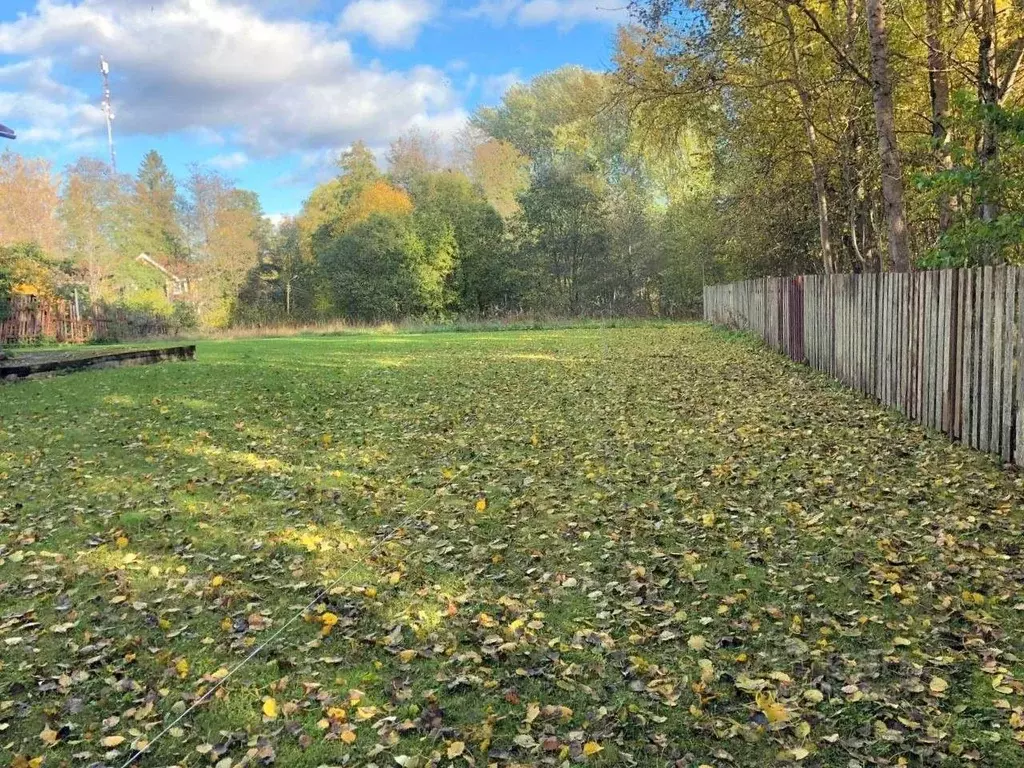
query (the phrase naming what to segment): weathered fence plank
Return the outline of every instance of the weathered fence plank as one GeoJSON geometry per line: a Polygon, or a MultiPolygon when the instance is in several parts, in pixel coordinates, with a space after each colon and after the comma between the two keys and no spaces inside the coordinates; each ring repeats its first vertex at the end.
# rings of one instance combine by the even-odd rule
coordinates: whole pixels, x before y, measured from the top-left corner
{"type": "Polygon", "coordinates": [[[900,411],[906,416],[966,444],[1024,466],[1024,269],[1013,267],[988,267],[908,273],[813,275],[791,278],[766,278],[704,288],[705,319],[716,324],[754,331],[771,347],[797,361],[804,362],[900,411]]]}

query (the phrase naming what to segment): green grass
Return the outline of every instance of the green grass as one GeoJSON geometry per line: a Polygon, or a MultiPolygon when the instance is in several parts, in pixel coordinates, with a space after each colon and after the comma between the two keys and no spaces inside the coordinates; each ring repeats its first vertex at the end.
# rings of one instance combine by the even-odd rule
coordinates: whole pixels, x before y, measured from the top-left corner
{"type": "Polygon", "coordinates": [[[464,333],[402,333],[200,342],[196,362],[90,372],[0,388],[0,753],[52,765],[121,764],[209,688],[213,672],[236,663],[330,583],[337,588],[138,760],[142,766],[258,763],[272,753],[286,766],[475,764],[712,765],[1020,765],[1024,760],[1024,618],[1021,479],[989,458],[945,441],[739,336],[723,335],[698,324],[464,333]],[[326,637],[317,619],[328,611],[340,619],[326,637]],[[263,718],[266,697],[276,701],[277,718],[263,718]]]}

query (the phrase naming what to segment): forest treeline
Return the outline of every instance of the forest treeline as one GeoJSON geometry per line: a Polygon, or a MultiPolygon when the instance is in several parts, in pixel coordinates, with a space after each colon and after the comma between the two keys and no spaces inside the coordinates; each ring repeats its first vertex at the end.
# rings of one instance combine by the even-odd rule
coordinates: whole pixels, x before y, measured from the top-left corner
{"type": "Polygon", "coordinates": [[[1019,0],[835,0],[649,0],[631,4],[631,23],[617,32],[614,66],[604,74],[567,66],[511,88],[497,106],[479,108],[453,143],[414,128],[393,141],[381,163],[364,142],[353,143],[293,218],[270,224],[256,196],[211,169],[194,166],[183,180],[174,178],[157,152],[148,153],[135,176],[114,174],[104,162],[85,158],[58,174],[43,160],[5,153],[0,160],[0,286],[31,285],[213,327],[336,319],[375,321],[414,317],[436,320],[524,313],[555,315],[697,314],[703,283],[771,274],[905,269],[1024,262],[1024,15],[1019,0]],[[186,291],[170,291],[167,274],[137,258],[143,252],[188,285],[186,291]]]}

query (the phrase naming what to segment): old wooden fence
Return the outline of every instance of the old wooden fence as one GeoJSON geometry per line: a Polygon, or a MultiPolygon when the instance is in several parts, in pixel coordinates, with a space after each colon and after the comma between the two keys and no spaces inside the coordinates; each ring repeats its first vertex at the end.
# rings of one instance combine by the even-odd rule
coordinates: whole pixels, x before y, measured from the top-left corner
{"type": "Polygon", "coordinates": [[[65,343],[80,343],[96,340],[128,340],[171,335],[176,331],[165,319],[129,312],[116,308],[95,307],[84,313],[79,313],[71,301],[60,299],[40,299],[34,296],[13,296],[0,320],[0,343],[37,343],[43,341],[55,341],[65,343]]]}
{"type": "Polygon", "coordinates": [[[704,288],[704,317],[711,323],[755,332],[772,347],[894,407],[912,419],[982,451],[998,454],[1006,461],[1024,464],[1024,269],[1010,267],[989,267],[905,273],[875,273],[766,278],[704,288]]]}

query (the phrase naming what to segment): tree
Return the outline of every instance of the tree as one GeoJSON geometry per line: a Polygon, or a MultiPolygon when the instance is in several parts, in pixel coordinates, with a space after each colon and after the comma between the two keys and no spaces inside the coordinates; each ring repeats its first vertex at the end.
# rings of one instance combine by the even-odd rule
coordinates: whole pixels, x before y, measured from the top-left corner
{"type": "Polygon", "coordinates": [[[591,270],[592,265],[601,262],[605,256],[607,241],[603,218],[604,199],[567,169],[549,169],[537,177],[521,198],[526,237],[520,247],[536,270],[532,298],[547,309],[577,315],[589,308],[596,273],[591,270]]]}
{"type": "Polygon", "coordinates": [[[181,264],[181,268],[190,270],[194,278],[192,292],[200,316],[207,325],[221,326],[227,324],[233,311],[233,302],[248,274],[255,267],[266,250],[270,236],[269,225],[263,217],[258,197],[252,192],[238,189],[221,174],[193,165],[187,185],[187,195],[182,205],[187,225],[190,256],[187,263],[181,264]]]}
{"type": "Polygon", "coordinates": [[[131,231],[130,248],[135,254],[144,253],[157,258],[176,258],[185,252],[185,239],[178,217],[178,199],[177,186],[161,155],[154,150],[150,150],[144,157],[138,170],[131,212],[131,231]]]}
{"type": "Polygon", "coordinates": [[[466,169],[469,176],[481,189],[487,201],[506,220],[519,212],[518,196],[529,186],[529,159],[508,142],[496,139],[488,139],[473,145],[466,169]]]}
{"type": "Polygon", "coordinates": [[[356,225],[331,243],[318,259],[320,269],[328,284],[334,307],[345,317],[370,322],[389,320],[420,314],[429,309],[431,283],[437,283],[429,268],[423,245],[416,234],[409,216],[376,213],[356,225]]]}
{"type": "Polygon", "coordinates": [[[910,267],[911,258],[904,197],[902,162],[897,141],[895,111],[889,67],[888,38],[886,24],[884,0],[865,0],[870,53],[872,90],[875,109],[875,117],[881,167],[883,207],[887,224],[888,248],[893,269],[897,271],[907,271],[910,267]]]}
{"type": "Polygon", "coordinates": [[[414,220],[428,257],[436,265],[435,271],[446,274],[446,282],[442,289],[440,306],[444,309],[483,314],[508,302],[512,293],[510,267],[502,240],[504,229],[502,219],[484,198],[482,192],[463,174],[448,170],[427,174],[421,177],[414,193],[414,220]]]}
{"type": "Polygon", "coordinates": [[[304,204],[298,220],[301,244],[307,257],[312,258],[329,246],[331,241],[340,236],[352,225],[364,219],[374,212],[408,213],[412,206],[407,194],[387,183],[378,169],[373,155],[363,142],[357,140],[338,160],[339,175],[315,188],[304,204]]]}
{"type": "Polygon", "coordinates": [[[45,253],[56,254],[60,252],[60,233],[58,225],[59,186],[48,162],[42,159],[30,159],[6,150],[0,156],[0,246],[21,243],[36,243],[45,253]]]}
{"type": "Polygon", "coordinates": [[[95,301],[114,292],[109,284],[121,255],[119,251],[126,236],[130,181],[113,173],[107,163],[91,158],[81,158],[66,170],[64,187],[59,210],[63,236],[63,250],[77,265],[87,284],[90,298],[95,301]]]}
{"type": "Polygon", "coordinates": [[[439,170],[442,166],[442,154],[439,137],[436,133],[424,131],[418,128],[411,128],[392,142],[387,153],[388,175],[393,183],[407,192],[412,192],[416,181],[428,173],[439,170]]]}

